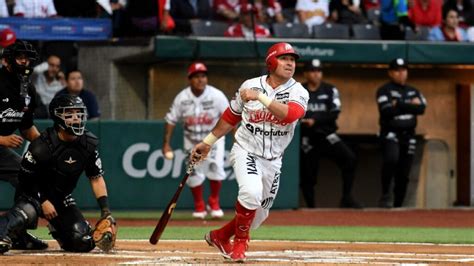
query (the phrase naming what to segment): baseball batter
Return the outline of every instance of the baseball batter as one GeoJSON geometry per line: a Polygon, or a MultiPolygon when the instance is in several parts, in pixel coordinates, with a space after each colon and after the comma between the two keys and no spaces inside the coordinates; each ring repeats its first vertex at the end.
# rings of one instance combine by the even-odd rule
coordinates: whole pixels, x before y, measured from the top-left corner
{"type": "Polygon", "coordinates": [[[268,49],[266,59],[267,67],[269,74],[247,80],[243,83],[221,118],[208,136],[193,149],[191,160],[198,160],[205,157],[220,138],[232,130],[237,124],[241,123],[235,135],[236,141],[231,151],[230,159],[235,173],[239,188],[238,196],[235,209],[236,213],[234,218],[220,229],[214,230],[206,234],[205,238],[209,245],[216,247],[224,257],[229,258],[235,262],[244,262],[250,236],[249,231],[256,228],[267,218],[269,211],[278,192],[283,152],[292,139],[297,121],[304,115],[309,97],[308,92],[297,82],[292,78],[295,72],[296,60],[299,56],[289,43],[277,43],[268,49]],[[234,236],[233,244],[229,239],[234,236]]]}
{"type": "MultiPolygon", "coordinates": [[[[208,135],[226,109],[229,105],[227,98],[221,91],[212,86],[208,85],[207,68],[203,63],[198,62],[190,65],[188,69],[188,74],[189,86],[184,89],[176,96],[170,109],[165,118],[167,122],[165,129],[165,133],[162,150],[164,155],[169,159],[173,158],[170,143],[175,126],[179,122],[183,122],[184,126],[184,149],[188,152],[207,135],[208,135]]],[[[194,201],[194,211],[192,215],[194,218],[203,219],[208,215],[203,197],[203,183],[206,177],[210,180],[210,188],[211,194],[208,199],[208,203],[207,208],[210,212],[211,218],[220,218],[224,215],[219,203],[219,195],[222,183],[225,178],[224,164],[225,144],[224,138],[215,143],[210,152],[210,154],[204,162],[196,167],[194,173],[187,179],[187,184],[191,189],[194,201]]]]}

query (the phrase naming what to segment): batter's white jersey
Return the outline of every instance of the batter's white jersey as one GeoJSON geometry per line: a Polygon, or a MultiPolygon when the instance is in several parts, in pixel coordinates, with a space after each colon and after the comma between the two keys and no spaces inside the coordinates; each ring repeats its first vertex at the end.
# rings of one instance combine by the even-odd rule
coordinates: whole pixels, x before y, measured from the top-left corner
{"type": "Polygon", "coordinates": [[[183,122],[184,132],[184,148],[187,150],[191,150],[194,146],[196,144],[202,141],[211,131],[221,116],[229,105],[227,98],[223,92],[212,86],[207,85],[202,94],[198,98],[193,94],[190,87],[185,88],[176,96],[168,113],[166,114],[165,119],[168,123],[174,125],[179,122],[183,122]]]}
{"type": "Polygon", "coordinates": [[[240,97],[240,90],[244,88],[249,88],[260,91],[266,95],[271,99],[285,104],[292,102],[299,104],[306,111],[309,95],[307,90],[298,82],[291,78],[289,81],[274,89],[266,82],[268,75],[263,76],[247,80],[241,86],[235,97],[231,101],[230,108],[233,113],[242,117],[242,124],[237,130],[235,138],[237,143],[245,150],[257,156],[267,159],[273,159],[281,157],[285,149],[289,144],[293,136],[297,121],[290,123],[284,123],[277,119],[260,101],[249,101],[245,104],[240,97]]]}

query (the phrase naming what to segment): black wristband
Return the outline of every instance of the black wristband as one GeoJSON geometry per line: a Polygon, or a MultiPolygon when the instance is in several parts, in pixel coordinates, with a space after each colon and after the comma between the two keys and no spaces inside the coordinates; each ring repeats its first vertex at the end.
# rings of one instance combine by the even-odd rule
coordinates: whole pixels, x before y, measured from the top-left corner
{"type": "Polygon", "coordinates": [[[108,202],[108,197],[106,196],[102,196],[97,199],[97,201],[99,206],[102,212],[110,212],[108,202]]]}

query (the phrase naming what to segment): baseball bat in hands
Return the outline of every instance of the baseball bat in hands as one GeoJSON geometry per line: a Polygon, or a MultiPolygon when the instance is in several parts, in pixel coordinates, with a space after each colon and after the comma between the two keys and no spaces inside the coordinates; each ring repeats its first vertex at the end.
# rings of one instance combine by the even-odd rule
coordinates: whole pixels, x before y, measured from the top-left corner
{"type": "Polygon", "coordinates": [[[177,201],[183,189],[188,178],[193,171],[195,165],[197,161],[194,159],[190,159],[186,172],[186,173],[179,184],[177,190],[165,209],[160,218],[159,221],[150,237],[149,242],[154,245],[156,245],[161,237],[162,234],[176,206],[177,201]]]}

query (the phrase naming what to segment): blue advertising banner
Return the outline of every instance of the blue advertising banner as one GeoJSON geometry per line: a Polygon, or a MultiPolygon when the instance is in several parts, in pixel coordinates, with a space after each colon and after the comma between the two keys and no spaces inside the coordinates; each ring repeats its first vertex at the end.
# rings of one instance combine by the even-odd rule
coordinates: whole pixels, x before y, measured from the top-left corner
{"type": "Polygon", "coordinates": [[[109,39],[112,35],[112,21],[108,19],[62,18],[33,18],[11,17],[0,18],[0,29],[11,28],[16,34],[18,39],[31,40],[70,40],[79,41],[102,40],[109,39]]]}

